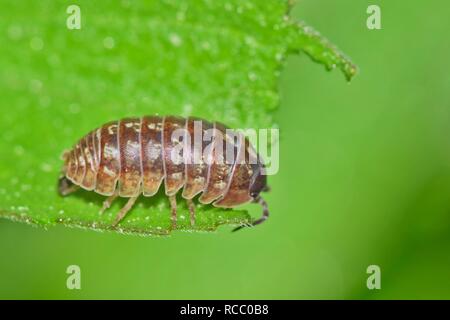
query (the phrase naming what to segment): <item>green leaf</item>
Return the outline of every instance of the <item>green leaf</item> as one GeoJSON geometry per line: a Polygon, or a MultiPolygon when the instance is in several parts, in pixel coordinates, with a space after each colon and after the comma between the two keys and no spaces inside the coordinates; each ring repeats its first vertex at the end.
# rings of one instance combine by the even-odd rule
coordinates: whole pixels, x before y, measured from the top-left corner
{"type": "MultiPolygon", "coordinates": [[[[234,128],[260,128],[273,126],[272,114],[278,105],[277,78],[286,55],[291,52],[303,50],[315,60],[328,66],[339,65],[348,77],[354,73],[350,63],[324,40],[287,16],[289,5],[287,1],[179,1],[130,2],[76,1],[81,10],[81,30],[69,30],[66,26],[68,2],[47,0],[30,2],[14,1],[2,4],[0,18],[0,44],[0,83],[2,102],[0,153],[0,216],[47,227],[56,224],[100,230],[113,230],[110,226],[124,199],[120,200],[102,216],[98,214],[104,197],[82,190],[65,198],[58,196],[56,185],[61,165],[60,154],[90,130],[106,122],[124,117],[156,114],[193,115],[212,120],[219,120],[234,128]]],[[[154,198],[142,198],[115,230],[127,233],[162,235],[170,233],[169,204],[162,191],[154,198]]],[[[178,229],[189,231],[210,231],[222,224],[239,224],[248,222],[251,218],[245,210],[224,210],[198,204],[196,227],[190,228],[186,204],[179,198],[178,229]]]]}
{"type": "Polygon", "coordinates": [[[310,26],[303,22],[298,22],[295,32],[297,34],[293,37],[292,50],[301,50],[315,61],[324,65],[328,70],[332,70],[338,67],[343,73],[349,82],[357,73],[357,66],[343,53],[335,46],[325,38],[321,36],[321,34],[310,26]]]}

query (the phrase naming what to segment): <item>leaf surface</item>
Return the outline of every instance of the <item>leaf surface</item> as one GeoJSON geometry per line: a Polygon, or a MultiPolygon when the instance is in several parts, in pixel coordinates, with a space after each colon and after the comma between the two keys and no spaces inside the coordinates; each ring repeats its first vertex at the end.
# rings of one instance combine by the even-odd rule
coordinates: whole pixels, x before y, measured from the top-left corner
{"type": "MultiPolygon", "coordinates": [[[[81,30],[69,30],[66,26],[68,2],[44,0],[30,2],[14,1],[3,4],[0,16],[0,82],[2,115],[0,119],[0,216],[47,227],[60,223],[68,226],[149,235],[170,234],[170,208],[162,190],[153,198],[142,198],[116,229],[109,227],[125,199],[118,201],[102,216],[98,213],[104,198],[92,192],[82,190],[64,199],[57,194],[57,181],[62,163],[60,155],[86,133],[108,121],[125,117],[157,114],[192,115],[223,122],[233,128],[263,128],[273,126],[272,113],[278,106],[277,79],[287,54],[302,51],[329,68],[339,66],[349,79],[357,70],[339,51],[305,25],[288,18],[288,1],[139,1],[77,1],[81,11],[81,30]]],[[[190,227],[187,206],[179,198],[178,229],[188,231],[210,231],[223,224],[237,225],[251,220],[246,210],[225,210],[206,205],[197,205],[197,226],[190,227]]]]}

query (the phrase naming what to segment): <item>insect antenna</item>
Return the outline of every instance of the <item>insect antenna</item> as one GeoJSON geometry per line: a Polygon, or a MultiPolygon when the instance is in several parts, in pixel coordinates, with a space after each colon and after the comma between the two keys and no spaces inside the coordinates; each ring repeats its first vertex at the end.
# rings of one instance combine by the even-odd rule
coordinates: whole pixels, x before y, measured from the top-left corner
{"type": "Polygon", "coordinates": [[[253,227],[263,222],[268,219],[269,215],[268,205],[267,204],[265,200],[260,196],[258,196],[252,201],[255,203],[257,203],[261,205],[263,209],[263,213],[261,217],[258,219],[249,224],[244,224],[233,229],[232,232],[235,232],[245,227],[253,227]]]}

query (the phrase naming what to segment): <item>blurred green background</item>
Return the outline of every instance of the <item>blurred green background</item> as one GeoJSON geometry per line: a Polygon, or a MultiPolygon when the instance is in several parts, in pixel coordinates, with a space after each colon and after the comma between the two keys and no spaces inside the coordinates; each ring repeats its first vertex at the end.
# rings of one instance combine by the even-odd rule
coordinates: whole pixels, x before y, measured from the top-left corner
{"type": "MultiPolygon", "coordinates": [[[[56,227],[44,230],[0,219],[0,298],[63,298],[236,299],[360,298],[365,299],[400,298],[450,298],[450,112],[448,59],[450,50],[445,32],[449,30],[448,13],[450,4],[443,1],[405,1],[301,0],[291,14],[306,21],[319,30],[353,58],[360,68],[360,74],[349,84],[344,81],[342,74],[336,71],[329,73],[303,55],[289,57],[278,84],[283,99],[275,117],[282,133],[280,173],[269,179],[272,191],[267,197],[272,215],[268,222],[257,228],[232,234],[225,228],[210,234],[193,234],[177,233],[167,238],[145,238],[56,227]],[[382,30],[367,30],[366,25],[366,9],[369,4],[379,4],[382,10],[382,30]],[[82,274],[82,290],[66,290],[66,267],[72,264],[80,265],[82,274]],[[381,290],[369,291],[366,286],[366,267],[372,264],[380,265],[382,275],[381,290]]],[[[250,205],[252,216],[258,216],[260,209],[250,205]]]]}

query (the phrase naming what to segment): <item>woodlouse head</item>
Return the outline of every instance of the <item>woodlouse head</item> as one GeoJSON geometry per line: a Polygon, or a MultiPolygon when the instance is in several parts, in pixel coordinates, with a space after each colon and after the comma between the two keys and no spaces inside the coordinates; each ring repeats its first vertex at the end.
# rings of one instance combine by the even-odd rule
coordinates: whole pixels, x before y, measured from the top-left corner
{"type": "Polygon", "coordinates": [[[264,166],[261,164],[259,164],[258,169],[255,173],[254,177],[250,185],[250,187],[249,191],[251,197],[255,199],[258,198],[261,192],[265,192],[269,191],[269,188],[267,184],[267,177],[264,173],[264,166]]]}

